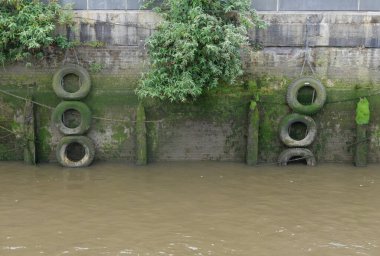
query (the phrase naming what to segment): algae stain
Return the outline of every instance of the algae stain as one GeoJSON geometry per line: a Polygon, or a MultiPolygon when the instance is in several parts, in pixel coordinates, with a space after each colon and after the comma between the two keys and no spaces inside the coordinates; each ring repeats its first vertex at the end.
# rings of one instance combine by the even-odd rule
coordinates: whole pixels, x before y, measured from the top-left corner
{"type": "Polygon", "coordinates": [[[126,140],[128,139],[129,135],[129,129],[122,125],[118,125],[112,129],[113,133],[111,137],[111,138],[119,143],[121,143],[126,140]]]}
{"type": "Polygon", "coordinates": [[[52,150],[51,146],[52,136],[48,128],[46,127],[42,127],[39,131],[37,135],[38,153],[38,160],[41,161],[47,161],[49,160],[49,156],[52,150]]]}

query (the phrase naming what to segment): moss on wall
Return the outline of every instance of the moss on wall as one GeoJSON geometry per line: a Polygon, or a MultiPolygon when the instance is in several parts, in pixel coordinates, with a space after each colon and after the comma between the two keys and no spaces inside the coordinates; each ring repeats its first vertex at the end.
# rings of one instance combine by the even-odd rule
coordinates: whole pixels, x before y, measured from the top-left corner
{"type": "MultiPolygon", "coordinates": [[[[278,137],[278,125],[283,116],[291,112],[285,101],[286,87],[292,79],[281,77],[262,76],[262,77],[248,78],[234,86],[223,86],[209,91],[197,101],[180,104],[148,100],[144,100],[147,121],[161,121],[147,123],[147,151],[150,160],[157,160],[164,153],[161,149],[167,143],[180,143],[161,140],[163,136],[169,137],[172,131],[189,121],[195,121],[191,124],[205,124],[217,127],[224,137],[223,154],[217,155],[207,154],[201,159],[225,159],[244,160],[247,146],[248,126],[247,117],[251,100],[257,100],[260,113],[259,144],[259,162],[275,162],[279,154],[284,148],[278,137]]],[[[102,160],[111,159],[124,159],[130,161],[136,160],[134,136],[136,131],[133,123],[139,101],[133,91],[135,80],[129,82],[126,77],[116,77],[112,75],[92,75],[94,86],[90,94],[84,101],[91,109],[95,117],[102,117],[106,120],[97,119],[93,120],[89,136],[95,139],[97,146],[97,158],[102,160]]],[[[355,137],[355,99],[376,92],[379,85],[366,83],[350,85],[351,90],[343,89],[348,87],[340,81],[324,79],[328,94],[326,106],[314,117],[318,127],[318,136],[314,144],[310,147],[320,161],[351,162],[353,155],[352,144],[355,137]]],[[[21,96],[32,94],[35,101],[54,107],[60,102],[50,87],[51,73],[38,74],[34,77],[27,75],[14,78],[3,84],[4,78],[0,79],[1,88],[21,96]]],[[[54,161],[54,151],[60,135],[50,124],[51,109],[36,106],[37,138],[37,154],[39,162],[54,161]]],[[[24,101],[0,94],[0,103],[4,114],[0,118],[0,122],[11,129],[18,130],[18,123],[14,118],[16,112],[22,110],[24,101]]],[[[376,125],[377,117],[374,117],[373,125],[369,127],[374,137],[370,145],[370,159],[380,161],[380,127],[376,125]]],[[[15,148],[14,140],[0,140],[0,159],[5,160],[18,160],[23,157],[13,153],[1,153],[15,148]]],[[[373,114],[380,109],[380,98],[374,95],[368,97],[373,114]]],[[[214,134],[199,134],[200,137],[207,139],[214,134]]]]}

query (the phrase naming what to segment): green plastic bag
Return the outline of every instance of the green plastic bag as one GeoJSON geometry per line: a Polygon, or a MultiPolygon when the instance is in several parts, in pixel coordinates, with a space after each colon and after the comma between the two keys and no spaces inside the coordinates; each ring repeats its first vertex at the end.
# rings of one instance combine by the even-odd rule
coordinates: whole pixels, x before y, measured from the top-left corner
{"type": "Polygon", "coordinates": [[[361,98],[358,103],[357,105],[356,112],[356,123],[359,125],[364,125],[369,123],[370,117],[369,100],[368,102],[367,98],[361,98]]]}

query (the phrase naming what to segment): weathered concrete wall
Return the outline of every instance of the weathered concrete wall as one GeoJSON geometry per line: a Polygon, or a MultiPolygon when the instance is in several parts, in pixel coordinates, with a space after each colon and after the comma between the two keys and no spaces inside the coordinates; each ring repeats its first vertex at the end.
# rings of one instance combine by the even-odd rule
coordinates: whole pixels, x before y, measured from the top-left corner
{"type": "Polygon", "coordinates": [[[360,47],[377,48],[380,46],[379,41],[379,31],[380,13],[374,13],[337,12],[284,12],[280,13],[266,12],[260,12],[261,16],[269,25],[268,29],[257,31],[252,33],[252,37],[269,47],[277,46],[286,47],[295,47],[304,46],[307,40],[310,47],[360,47]]]}
{"type": "MultiPolygon", "coordinates": [[[[283,75],[292,77],[297,76],[301,73],[306,53],[309,52],[309,60],[317,75],[335,79],[356,80],[370,82],[379,80],[378,70],[380,65],[378,55],[380,43],[379,36],[380,15],[376,13],[287,13],[261,13],[262,18],[268,23],[268,29],[257,31],[252,31],[251,36],[252,40],[260,44],[265,48],[261,51],[248,53],[244,50],[243,57],[247,71],[252,74],[261,74],[278,75],[279,71],[283,75]]],[[[121,71],[137,75],[147,60],[144,44],[147,38],[154,32],[154,28],[159,21],[159,17],[151,12],[141,11],[133,11],[126,14],[118,11],[110,12],[81,11],[76,14],[78,28],[69,33],[72,40],[77,40],[83,43],[97,41],[105,42],[107,48],[86,49],[82,48],[78,50],[79,54],[84,61],[102,64],[113,73],[121,71]]],[[[304,71],[309,73],[310,69],[306,67],[304,71]]]]}
{"type": "MultiPolygon", "coordinates": [[[[246,84],[210,92],[198,101],[185,104],[175,104],[145,101],[147,121],[158,121],[147,123],[149,161],[178,160],[226,160],[243,161],[245,157],[247,129],[247,117],[250,100],[260,94],[259,108],[261,117],[259,148],[259,162],[275,162],[283,147],[278,138],[278,125],[282,117],[290,111],[284,100],[286,86],[303,71],[304,76],[313,74],[308,64],[303,67],[306,55],[316,77],[320,78],[328,89],[328,102],[323,111],[315,116],[320,133],[315,143],[311,146],[319,161],[349,162],[353,160],[352,144],[355,140],[355,125],[354,118],[356,97],[378,91],[380,87],[380,60],[377,30],[380,23],[380,15],[373,13],[344,14],[339,13],[261,13],[269,25],[267,31],[252,31],[252,41],[261,42],[264,49],[254,52],[243,50],[242,54],[246,75],[244,79],[256,85],[252,88],[246,84]]],[[[145,11],[122,12],[80,11],[76,13],[78,30],[62,31],[82,44],[73,51],[59,54],[53,53],[47,58],[30,68],[20,65],[7,66],[0,70],[0,89],[24,96],[30,93],[37,101],[52,107],[58,104],[59,100],[52,91],[51,84],[53,73],[64,63],[78,63],[90,70],[93,89],[85,100],[96,117],[93,121],[89,135],[96,143],[97,159],[104,160],[115,159],[129,161],[135,161],[135,135],[134,124],[138,99],[133,92],[144,69],[148,68],[148,57],[143,43],[153,33],[159,19],[155,14],[145,11]]],[[[54,151],[61,135],[50,122],[51,110],[38,106],[36,111],[38,157],[40,161],[55,161],[54,151]]],[[[0,93],[1,125],[15,131],[19,129],[23,114],[23,102],[0,93]]],[[[0,159],[20,159],[22,155],[15,138],[2,131],[0,135],[0,159]]],[[[375,114],[370,126],[371,134],[371,162],[380,162],[380,128],[375,114]]],[[[380,102],[375,95],[370,100],[373,113],[380,111],[380,102]]]]}
{"type": "MultiPolygon", "coordinates": [[[[331,11],[376,11],[380,10],[380,3],[376,0],[299,0],[252,0],[252,7],[260,11],[292,11],[296,10],[301,11],[316,11],[320,10],[331,11]]],[[[60,0],[61,5],[69,3],[74,4],[74,9],[79,10],[139,10],[145,1],[141,0],[60,0]]],[[[158,3],[163,1],[157,0],[158,3]]]]}

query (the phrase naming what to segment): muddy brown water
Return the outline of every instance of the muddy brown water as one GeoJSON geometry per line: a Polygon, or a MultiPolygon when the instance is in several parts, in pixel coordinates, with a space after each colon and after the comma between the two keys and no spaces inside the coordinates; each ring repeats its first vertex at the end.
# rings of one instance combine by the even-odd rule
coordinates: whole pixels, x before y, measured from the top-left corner
{"type": "Polygon", "coordinates": [[[247,255],[254,256],[313,255],[317,256],[380,255],[380,166],[376,165],[358,169],[347,165],[323,165],[313,168],[297,165],[282,168],[273,166],[253,168],[237,163],[196,162],[162,163],[141,167],[116,163],[98,163],[87,169],[67,169],[52,165],[27,166],[21,163],[0,162],[0,255],[186,255],[247,255]]]}

